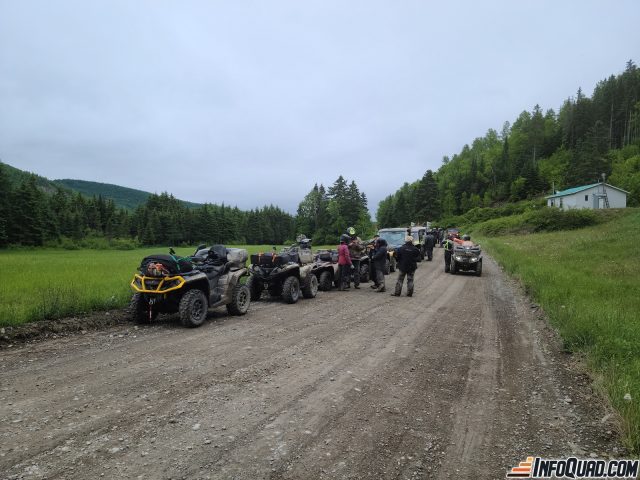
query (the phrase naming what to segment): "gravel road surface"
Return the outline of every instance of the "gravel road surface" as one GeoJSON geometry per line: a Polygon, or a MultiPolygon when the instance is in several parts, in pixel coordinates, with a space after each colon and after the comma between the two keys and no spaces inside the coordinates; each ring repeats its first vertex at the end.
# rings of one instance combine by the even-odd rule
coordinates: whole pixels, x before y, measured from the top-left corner
{"type": "Polygon", "coordinates": [[[212,313],[203,328],[186,329],[169,316],[150,326],[119,326],[57,339],[22,344],[0,350],[0,478],[139,479],[498,479],[529,454],[553,458],[569,456],[621,457],[613,420],[592,390],[577,361],[560,350],[558,341],[538,311],[490,258],[485,257],[483,277],[444,274],[441,250],[436,249],[434,261],[421,263],[416,274],[416,292],[413,298],[390,296],[396,274],[387,276],[388,293],[374,293],[366,283],[360,290],[320,292],[316,298],[291,305],[268,299],[253,303],[246,317],[228,317],[224,309],[212,313]]]}

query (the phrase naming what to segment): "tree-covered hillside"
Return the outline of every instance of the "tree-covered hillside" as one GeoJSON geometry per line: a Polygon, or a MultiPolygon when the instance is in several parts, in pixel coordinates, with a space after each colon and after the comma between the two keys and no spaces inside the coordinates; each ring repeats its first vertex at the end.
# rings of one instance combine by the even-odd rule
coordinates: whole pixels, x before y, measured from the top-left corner
{"type": "Polygon", "coordinates": [[[23,246],[60,245],[71,248],[88,243],[100,247],[112,245],[122,248],[137,245],[193,245],[197,243],[282,244],[293,239],[301,233],[313,238],[316,243],[337,243],[339,236],[349,226],[355,226],[359,234],[365,236],[372,233],[372,226],[367,207],[367,199],[354,182],[348,183],[341,175],[326,192],[323,186],[315,186],[300,204],[297,218],[273,205],[246,211],[225,205],[207,204],[191,207],[167,193],[149,195],[132,211],[119,207],[113,198],[100,195],[87,196],[49,182],[46,189],[41,185],[43,178],[31,174],[17,175],[18,170],[0,163],[0,248],[10,246],[23,246]]]}
{"type": "Polygon", "coordinates": [[[490,129],[484,137],[478,138],[450,158],[446,157],[436,173],[427,172],[422,179],[411,184],[406,183],[397,191],[380,202],[377,217],[380,227],[402,225],[412,221],[421,222],[441,219],[464,213],[475,207],[482,207],[532,198],[570,187],[597,182],[603,172],[607,175],[608,182],[630,192],[628,199],[628,206],[640,206],[640,69],[630,60],[624,72],[617,76],[613,75],[597,84],[591,97],[586,97],[580,88],[575,97],[568,98],[557,113],[552,109],[544,111],[538,104],[530,111],[523,111],[513,123],[506,122],[500,132],[490,129]],[[438,191],[434,197],[434,178],[438,191]]]}
{"type": "MultiPolygon", "coordinates": [[[[88,197],[100,196],[104,198],[113,200],[117,206],[129,210],[133,210],[147,201],[151,193],[135,189],[124,187],[118,185],[80,180],[68,179],[62,179],[52,181],[56,184],[74,191],[79,192],[88,197]]],[[[185,206],[194,208],[202,205],[194,203],[180,200],[185,206]]]]}
{"type": "Polygon", "coordinates": [[[59,188],[54,182],[46,178],[33,173],[16,168],[0,161],[0,168],[3,168],[4,174],[4,180],[13,186],[17,186],[28,180],[32,177],[38,187],[44,192],[53,193],[59,188]]]}
{"type": "Polygon", "coordinates": [[[152,194],[132,212],[116,206],[115,201],[99,196],[88,197],[57,185],[53,194],[41,188],[36,175],[28,175],[17,184],[12,181],[4,164],[0,164],[0,248],[12,245],[32,246],[51,245],[75,246],[91,239],[104,239],[93,244],[102,245],[118,240],[117,245],[172,245],[204,243],[239,243],[280,244],[295,237],[293,216],[273,206],[249,211],[244,211],[223,205],[206,204],[195,208],[188,208],[185,204],[168,193],[152,194]]]}

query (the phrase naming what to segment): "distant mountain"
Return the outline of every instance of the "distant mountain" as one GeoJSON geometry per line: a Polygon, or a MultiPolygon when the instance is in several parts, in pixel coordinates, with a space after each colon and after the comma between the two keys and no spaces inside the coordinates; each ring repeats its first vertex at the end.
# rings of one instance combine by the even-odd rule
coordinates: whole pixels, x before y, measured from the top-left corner
{"type": "MultiPolygon", "coordinates": [[[[113,200],[117,206],[131,210],[133,210],[138,206],[146,202],[151,193],[126,187],[110,184],[72,179],[61,179],[52,181],[58,185],[81,193],[89,197],[96,196],[101,196],[104,198],[113,200]]],[[[184,201],[180,201],[186,206],[190,208],[195,208],[201,206],[200,204],[184,201]]]]}
{"type": "MultiPolygon", "coordinates": [[[[133,210],[138,206],[146,202],[151,193],[139,190],[111,184],[72,179],[50,180],[44,177],[24,171],[2,162],[1,163],[9,179],[12,184],[20,184],[31,175],[35,175],[37,184],[44,192],[53,193],[59,188],[61,188],[78,192],[88,197],[101,196],[106,199],[112,199],[115,203],[117,207],[133,210]]],[[[190,208],[198,208],[201,204],[184,201],[180,201],[186,206],[190,208]]]]}

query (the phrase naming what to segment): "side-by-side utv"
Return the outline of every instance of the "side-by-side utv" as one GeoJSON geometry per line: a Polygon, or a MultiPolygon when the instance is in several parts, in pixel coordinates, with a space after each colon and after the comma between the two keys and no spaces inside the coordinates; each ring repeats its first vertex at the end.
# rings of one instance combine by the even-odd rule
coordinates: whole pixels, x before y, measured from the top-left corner
{"type": "Polygon", "coordinates": [[[248,255],[245,249],[227,248],[221,244],[208,248],[201,244],[192,257],[177,257],[171,249],[169,254],[158,254],[145,257],[131,282],[131,286],[134,291],[130,306],[130,315],[135,322],[151,321],[160,313],[179,313],[182,324],[188,327],[197,327],[203,324],[206,318],[208,309],[225,305],[231,315],[245,315],[250,305],[250,292],[247,286],[240,281],[249,274],[245,265],[248,255]]]}

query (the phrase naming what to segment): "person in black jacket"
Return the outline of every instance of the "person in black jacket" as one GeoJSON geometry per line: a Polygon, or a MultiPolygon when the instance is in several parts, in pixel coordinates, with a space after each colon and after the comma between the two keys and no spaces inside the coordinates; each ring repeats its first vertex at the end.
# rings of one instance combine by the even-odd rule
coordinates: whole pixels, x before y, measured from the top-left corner
{"type": "Polygon", "coordinates": [[[436,239],[433,232],[432,231],[428,231],[427,235],[425,236],[424,243],[425,253],[427,257],[428,261],[431,261],[433,256],[433,249],[436,243],[436,239]]]}
{"type": "Polygon", "coordinates": [[[445,269],[445,273],[448,273],[450,270],[451,257],[453,253],[454,244],[452,235],[448,235],[447,239],[443,242],[444,252],[445,269]]]}
{"type": "Polygon", "coordinates": [[[374,254],[377,247],[377,243],[380,236],[376,234],[370,242],[366,246],[366,255],[370,258],[369,266],[370,270],[369,275],[373,283],[374,284],[369,287],[375,289],[379,288],[375,266],[375,263],[372,258],[374,254]]]}
{"type": "Polygon", "coordinates": [[[414,287],[414,274],[417,267],[417,262],[420,257],[420,252],[413,244],[413,236],[405,236],[405,244],[400,247],[396,250],[397,262],[397,266],[399,273],[393,296],[400,296],[405,276],[407,277],[407,296],[410,297],[413,295],[414,287]]]}
{"type": "Polygon", "coordinates": [[[387,246],[387,242],[383,238],[379,238],[376,243],[376,247],[373,254],[372,261],[375,270],[376,276],[376,281],[377,287],[376,292],[385,292],[385,277],[384,279],[385,265],[388,257],[387,246]]]}

